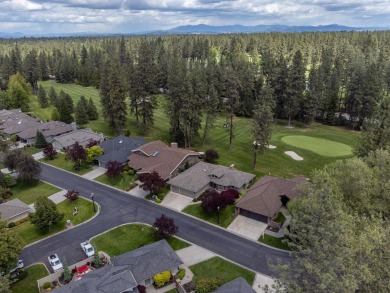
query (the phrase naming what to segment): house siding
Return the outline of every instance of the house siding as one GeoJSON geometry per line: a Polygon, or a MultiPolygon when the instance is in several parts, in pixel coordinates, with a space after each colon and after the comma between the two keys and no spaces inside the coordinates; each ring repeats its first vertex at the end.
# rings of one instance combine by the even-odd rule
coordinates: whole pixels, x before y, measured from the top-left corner
{"type": "Polygon", "coordinates": [[[19,221],[29,216],[29,215],[28,211],[25,212],[19,215],[13,217],[6,220],[8,224],[9,223],[19,221]]]}

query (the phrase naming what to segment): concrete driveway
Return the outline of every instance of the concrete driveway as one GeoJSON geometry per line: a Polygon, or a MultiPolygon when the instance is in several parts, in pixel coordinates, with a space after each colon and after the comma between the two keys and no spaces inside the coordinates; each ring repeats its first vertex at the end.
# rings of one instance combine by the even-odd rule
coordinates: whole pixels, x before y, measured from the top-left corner
{"type": "Polygon", "coordinates": [[[163,205],[179,211],[183,210],[185,207],[191,203],[192,203],[192,198],[182,195],[173,192],[169,192],[161,203],[163,205]]]}
{"type": "MultiPolygon", "coordinates": [[[[131,195],[139,198],[143,198],[144,199],[149,193],[149,192],[144,190],[138,186],[134,188],[127,192],[131,195]]],[[[140,184],[139,181],[138,184],[140,184]]]]}
{"type": "Polygon", "coordinates": [[[256,220],[252,219],[239,215],[235,218],[235,219],[229,226],[227,229],[243,236],[257,241],[263,232],[266,230],[267,224],[256,220]]]}

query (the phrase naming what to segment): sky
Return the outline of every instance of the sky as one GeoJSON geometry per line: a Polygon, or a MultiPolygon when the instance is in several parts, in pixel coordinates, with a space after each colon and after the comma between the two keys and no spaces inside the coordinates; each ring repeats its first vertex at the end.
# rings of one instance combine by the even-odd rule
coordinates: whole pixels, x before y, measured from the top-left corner
{"type": "Polygon", "coordinates": [[[307,25],[318,25],[337,24],[355,27],[390,27],[390,0],[294,0],[282,0],[278,1],[264,0],[104,0],[0,0],[0,31],[9,33],[20,32],[27,34],[91,32],[98,33],[127,33],[169,29],[177,26],[202,24],[215,25],[231,25],[238,24],[251,26],[260,24],[307,25]]]}

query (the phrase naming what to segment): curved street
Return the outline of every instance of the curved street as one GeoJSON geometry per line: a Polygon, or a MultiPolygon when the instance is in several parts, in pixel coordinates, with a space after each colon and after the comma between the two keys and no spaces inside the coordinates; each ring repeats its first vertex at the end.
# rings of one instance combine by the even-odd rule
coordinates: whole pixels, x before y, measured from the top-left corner
{"type": "Polygon", "coordinates": [[[57,253],[60,258],[66,257],[67,263],[72,264],[86,257],[80,248],[80,242],[124,223],[138,222],[152,225],[155,219],[163,213],[174,219],[179,228],[177,236],[220,255],[241,265],[263,274],[269,275],[273,274],[268,265],[268,259],[276,260],[278,258],[284,261],[288,261],[289,257],[288,253],[272,249],[189,216],[145,200],[131,196],[126,193],[42,163],[42,174],[41,179],[64,189],[76,189],[87,198],[89,194],[94,193],[94,198],[101,208],[100,214],[92,220],[84,224],[75,227],[24,248],[21,257],[26,265],[30,265],[36,262],[47,262],[47,256],[52,253],[57,253]]]}

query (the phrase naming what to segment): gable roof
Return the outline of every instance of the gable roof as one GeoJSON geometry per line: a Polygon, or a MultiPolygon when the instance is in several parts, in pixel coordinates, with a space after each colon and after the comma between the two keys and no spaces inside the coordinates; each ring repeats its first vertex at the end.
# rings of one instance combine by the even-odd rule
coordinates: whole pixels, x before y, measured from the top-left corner
{"type": "Polygon", "coordinates": [[[138,173],[150,173],[156,171],[164,180],[168,179],[171,175],[185,158],[189,156],[199,156],[199,153],[190,150],[173,147],[169,147],[164,143],[160,141],[153,141],[133,150],[131,155],[128,157],[129,161],[128,166],[136,170],[139,170],[138,173]]]}
{"type": "Polygon", "coordinates": [[[137,282],[141,282],[163,271],[170,270],[182,264],[181,260],[169,245],[165,239],[157,242],[150,244],[129,252],[113,258],[111,260],[114,266],[125,266],[129,268],[133,274],[137,282]]]}
{"type": "Polygon", "coordinates": [[[0,205],[0,210],[1,218],[5,220],[9,219],[29,211],[31,210],[31,208],[19,199],[14,199],[1,204],[0,205]]]}
{"type": "Polygon", "coordinates": [[[95,132],[90,129],[78,129],[58,136],[54,138],[51,142],[56,142],[62,146],[64,148],[66,148],[74,144],[76,141],[81,145],[85,147],[89,142],[92,138],[92,140],[100,141],[104,138],[103,134],[100,134],[95,132]]]}
{"type": "Polygon", "coordinates": [[[27,116],[24,117],[20,119],[11,120],[6,122],[2,125],[3,132],[9,135],[12,135],[37,126],[41,124],[37,119],[27,116]]]}
{"type": "Polygon", "coordinates": [[[255,293],[256,291],[248,284],[244,278],[240,277],[230,282],[223,285],[216,290],[211,293],[255,293]]]}
{"type": "Polygon", "coordinates": [[[307,180],[301,175],[290,180],[271,176],[264,176],[257,181],[247,192],[245,196],[236,204],[236,207],[247,210],[252,212],[270,217],[273,217],[277,211],[281,208],[282,204],[280,197],[282,195],[286,196],[290,199],[297,197],[299,194],[296,188],[298,185],[307,183],[307,180]]]}
{"type": "Polygon", "coordinates": [[[117,161],[123,164],[123,163],[127,162],[128,157],[132,152],[132,150],[138,148],[147,143],[142,137],[133,138],[122,135],[118,136],[118,137],[106,140],[97,145],[104,150],[104,154],[97,158],[99,161],[107,163],[109,161],[117,161]]]}
{"type": "Polygon", "coordinates": [[[216,165],[204,162],[198,162],[198,163],[178,175],[174,178],[169,181],[168,184],[175,186],[194,192],[196,192],[200,190],[211,182],[228,187],[232,186],[238,189],[242,188],[244,184],[247,184],[255,178],[255,175],[220,165],[216,165]],[[213,175],[218,178],[212,178],[212,174],[213,175]]]}
{"type": "Polygon", "coordinates": [[[62,134],[72,131],[73,129],[71,125],[58,121],[48,121],[50,122],[42,123],[19,133],[18,136],[23,139],[28,139],[33,138],[35,137],[38,130],[41,131],[44,136],[44,137],[61,135],[62,134]]]}

